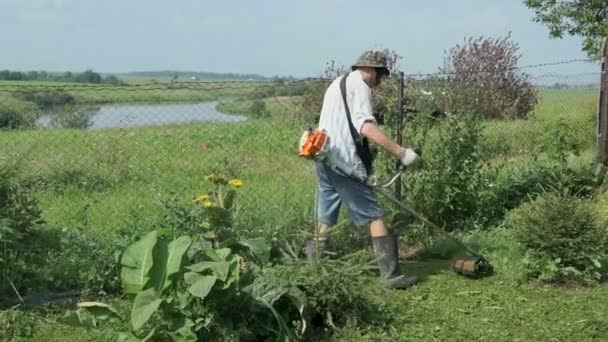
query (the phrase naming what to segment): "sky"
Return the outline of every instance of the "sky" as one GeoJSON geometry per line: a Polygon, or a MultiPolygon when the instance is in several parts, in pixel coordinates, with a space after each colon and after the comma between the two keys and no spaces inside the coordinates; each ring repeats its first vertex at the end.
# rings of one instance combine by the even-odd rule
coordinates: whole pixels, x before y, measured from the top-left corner
{"type": "MultiPolygon", "coordinates": [[[[519,44],[522,55],[519,65],[526,65],[584,58],[580,38],[549,39],[546,27],[532,21],[533,13],[521,0],[292,0],[78,0],[0,0],[0,68],[13,70],[82,71],[89,68],[99,72],[116,73],[134,71],[164,70],[251,73],[273,76],[315,77],[320,75],[327,61],[334,60],[340,65],[351,65],[364,50],[389,48],[401,55],[400,68],[407,73],[434,73],[443,62],[446,50],[472,36],[502,37],[511,32],[512,39],[519,44]]],[[[596,71],[598,66],[585,63],[574,63],[550,69],[561,74],[596,71]]]]}

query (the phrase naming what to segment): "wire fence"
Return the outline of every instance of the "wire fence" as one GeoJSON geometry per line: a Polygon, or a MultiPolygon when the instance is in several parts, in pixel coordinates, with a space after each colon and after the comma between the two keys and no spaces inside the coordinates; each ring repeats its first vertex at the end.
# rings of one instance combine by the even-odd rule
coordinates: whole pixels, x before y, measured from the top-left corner
{"type": "MultiPolygon", "coordinates": [[[[22,82],[0,82],[0,164],[16,167],[19,183],[31,188],[45,210],[45,220],[58,225],[95,225],[97,232],[115,232],[153,224],[172,200],[188,202],[205,190],[204,175],[220,171],[245,182],[239,193],[239,223],[261,230],[275,229],[278,235],[282,227],[300,224],[312,215],[315,186],[313,165],[297,158],[297,145],[302,129],[316,126],[324,92],[332,79],[319,78],[294,81],[280,80],[269,82],[151,82],[136,84],[98,85],[22,82]]],[[[531,111],[533,119],[491,124],[486,128],[492,132],[487,151],[499,151],[505,140],[519,140],[522,147],[521,153],[539,143],[537,122],[558,117],[573,117],[572,128],[585,130],[585,139],[592,140],[597,106],[599,72],[571,74],[559,72],[562,66],[585,61],[577,60],[523,67],[527,71],[539,71],[528,79],[534,86],[538,99],[531,111]]],[[[444,115],[451,110],[445,107],[446,93],[454,86],[448,82],[450,74],[405,74],[406,109],[412,112],[436,108],[444,115]]],[[[398,74],[386,81],[378,93],[377,117],[382,121],[384,114],[398,111],[398,74]]],[[[465,94],[472,94],[489,86],[481,84],[464,87],[465,94]]],[[[389,119],[385,123],[390,129],[396,123],[389,119]]],[[[499,79],[495,86],[504,86],[499,79]]]]}

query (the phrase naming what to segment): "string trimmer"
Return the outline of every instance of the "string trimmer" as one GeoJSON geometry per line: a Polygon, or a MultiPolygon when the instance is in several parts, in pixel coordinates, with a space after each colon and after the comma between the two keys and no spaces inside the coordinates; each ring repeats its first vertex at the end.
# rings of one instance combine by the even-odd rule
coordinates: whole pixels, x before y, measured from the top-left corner
{"type": "Polygon", "coordinates": [[[469,247],[459,239],[455,237],[425,217],[398,200],[388,189],[401,175],[405,169],[403,167],[385,183],[369,182],[365,182],[369,185],[377,192],[381,194],[386,198],[403,210],[407,212],[416,218],[421,221],[435,233],[440,235],[452,241],[472,255],[470,258],[458,258],[453,261],[452,267],[455,272],[462,275],[472,277],[478,277],[487,276],[493,274],[493,266],[478,252],[469,247]]]}

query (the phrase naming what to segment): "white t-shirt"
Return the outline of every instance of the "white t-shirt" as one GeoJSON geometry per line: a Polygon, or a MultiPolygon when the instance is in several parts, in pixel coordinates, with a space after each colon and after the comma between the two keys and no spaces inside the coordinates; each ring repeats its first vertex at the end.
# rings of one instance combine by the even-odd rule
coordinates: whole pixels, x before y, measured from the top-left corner
{"type": "MultiPolygon", "coordinates": [[[[340,89],[340,82],[344,76],[341,76],[332,82],[325,93],[319,123],[319,129],[323,129],[327,131],[329,138],[329,153],[332,159],[345,166],[351,168],[353,175],[360,178],[367,177],[365,168],[356,151],[355,145],[351,135],[340,89]]],[[[363,81],[362,74],[358,69],[349,74],[346,83],[347,102],[351,113],[351,119],[356,130],[360,133],[362,127],[365,122],[375,122],[372,112],[372,103],[371,90],[367,84],[363,81]]]]}

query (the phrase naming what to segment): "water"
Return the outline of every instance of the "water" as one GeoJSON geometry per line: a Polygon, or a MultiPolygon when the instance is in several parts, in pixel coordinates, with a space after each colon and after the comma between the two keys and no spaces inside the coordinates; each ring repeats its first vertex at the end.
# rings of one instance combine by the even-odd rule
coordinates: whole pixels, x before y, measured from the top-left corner
{"type": "MultiPolygon", "coordinates": [[[[88,109],[89,113],[89,122],[88,129],[118,128],[165,125],[195,122],[238,122],[246,120],[248,117],[241,115],[231,115],[220,113],[217,109],[218,102],[204,102],[200,103],[176,104],[163,104],[153,105],[149,104],[141,105],[104,105],[88,109]]],[[[51,115],[45,115],[39,119],[39,125],[46,128],[57,126],[53,122],[51,115]]]]}

